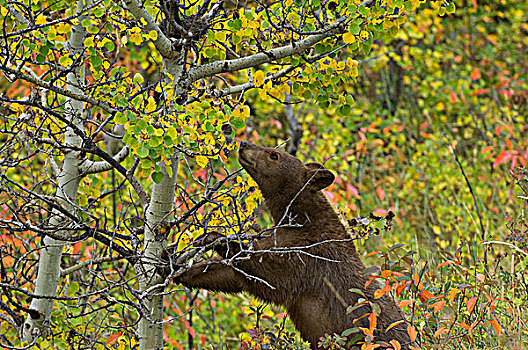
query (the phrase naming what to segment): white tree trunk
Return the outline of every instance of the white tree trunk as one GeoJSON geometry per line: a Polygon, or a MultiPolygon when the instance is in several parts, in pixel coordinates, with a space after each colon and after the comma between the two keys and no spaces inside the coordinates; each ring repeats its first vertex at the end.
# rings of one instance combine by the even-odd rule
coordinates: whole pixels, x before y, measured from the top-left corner
{"type": "MultiPolygon", "coordinates": [[[[43,240],[39,259],[38,272],[35,282],[34,294],[38,296],[55,296],[60,276],[60,264],[64,242],[53,239],[46,236],[43,240]]],[[[55,195],[60,204],[69,211],[73,211],[73,204],[76,199],[78,189],[81,178],[79,170],[82,162],[77,151],[65,152],[62,168],[56,179],[57,190],[55,195]]],[[[30,307],[38,317],[34,318],[28,315],[21,332],[23,340],[32,341],[41,333],[46,334],[49,324],[49,319],[53,306],[53,300],[48,298],[33,298],[30,307]]],[[[81,130],[84,128],[81,119],[83,109],[83,102],[68,98],[65,105],[65,117],[81,130]]],[[[73,28],[71,39],[69,43],[74,53],[82,51],[86,30],[82,25],[78,25],[73,28]]],[[[76,93],[81,93],[80,84],[82,69],[78,68],[67,75],[67,90],[76,93]]],[[[68,126],[64,139],[64,144],[80,147],[83,140],[68,126]]],[[[50,220],[50,226],[57,226],[64,225],[65,218],[57,211],[53,209],[50,220]]],[[[79,0],[77,8],[77,13],[90,4],[90,0],[79,0]]],[[[69,235],[69,231],[58,231],[60,235],[69,235]]],[[[81,22],[83,18],[78,20],[81,22]]]]}
{"type": "Polygon", "coordinates": [[[172,206],[174,201],[176,181],[178,166],[178,157],[171,159],[172,177],[167,174],[165,170],[165,165],[162,161],[160,164],[165,176],[161,183],[153,185],[151,200],[146,213],[146,221],[144,239],[144,256],[140,263],[135,267],[136,271],[139,276],[140,286],[140,290],[146,293],[145,297],[143,301],[146,307],[146,317],[142,317],[139,322],[138,330],[138,334],[141,350],[154,349],[158,349],[163,350],[163,296],[160,294],[164,291],[162,286],[154,287],[163,283],[164,279],[160,275],[156,273],[156,266],[160,259],[163,251],[167,246],[167,239],[168,233],[164,226],[172,210],[172,206]]]}

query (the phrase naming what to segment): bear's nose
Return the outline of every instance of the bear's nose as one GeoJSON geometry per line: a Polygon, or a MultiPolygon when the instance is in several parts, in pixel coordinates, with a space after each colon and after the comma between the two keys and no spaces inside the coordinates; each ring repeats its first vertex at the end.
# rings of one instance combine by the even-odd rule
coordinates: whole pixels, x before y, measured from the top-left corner
{"type": "Polygon", "coordinates": [[[245,148],[243,147],[247,147],[248,143],[249,142],[243,141],[241,141],[240,144],[240,149],[245,148]]]}

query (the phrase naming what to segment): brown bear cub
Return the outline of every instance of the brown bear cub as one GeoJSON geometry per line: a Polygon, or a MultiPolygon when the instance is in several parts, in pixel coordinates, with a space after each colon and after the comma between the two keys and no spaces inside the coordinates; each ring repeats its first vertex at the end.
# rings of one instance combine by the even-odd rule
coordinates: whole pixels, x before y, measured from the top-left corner
{"type": "Polygon", "coordinates": [[[242,142],[239,151],[239,160],[242,166],[258,184],[277,227],[266,237],[255,240],[253,246],[254,251],[269,251],[253,254],[246,260],[238,262],[233,267],[218,263],[223,258],[216,256],[210,261],[197,263],[176,280],[189,287],[229,293],[247,292],[266,302],[284,306],[303,339],[307,340],[313,349],[317,349],[320,338],[328,334],[340,334],[346,329],[356,327],[369,327],[368,317],[361,317],[373,311],[367,306],[357,308],[350,314],[346,313],[347,306],[354,306],[361,296],[349,290],[353,288],[360,289],[369,300],[379,305],[381,311],[377,319],[375,339],[388,342],[394,339],[398,340],[402,349],[409,349],[410,342],[405,323],[401,322],[386,332],[386,328],[395,322],[403,320],[400,310],[389,296],[374,300],[374,291],[380,287],[375,281],[365,288],[364,266],[346,229],[338,215],[321,190],[330,185],[334,179],[334,174],[317,163],[304,164],[298,159],[283,151],[242,142]]]}

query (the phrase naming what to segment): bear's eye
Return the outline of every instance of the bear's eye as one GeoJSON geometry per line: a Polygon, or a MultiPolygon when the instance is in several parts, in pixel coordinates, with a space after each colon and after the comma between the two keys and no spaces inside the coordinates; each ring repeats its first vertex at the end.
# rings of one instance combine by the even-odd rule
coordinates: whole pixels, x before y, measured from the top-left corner
{"type": "Polygon", "coordinates": [[[276,153],[272,153],[271,152],[270,157],[272,160],[277,160],[279,159],[279,155],[276,153]]]}

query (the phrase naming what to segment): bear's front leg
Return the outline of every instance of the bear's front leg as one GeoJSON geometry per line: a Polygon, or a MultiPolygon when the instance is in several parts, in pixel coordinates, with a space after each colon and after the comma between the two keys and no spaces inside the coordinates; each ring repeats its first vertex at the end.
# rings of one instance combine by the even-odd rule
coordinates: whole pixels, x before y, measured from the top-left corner
{"type": "Polygon", "coordinates": [[[246,286],[247,281],[244,276],[229,266],[225,265],[220,257],[215,256],[207,261],[201,262],[194,265],[180,275],[175,277],[174,281],[182,284],[190,288],[200,288],[218,292],[233,293],[239,293],[247,289],[246,286]]]}

